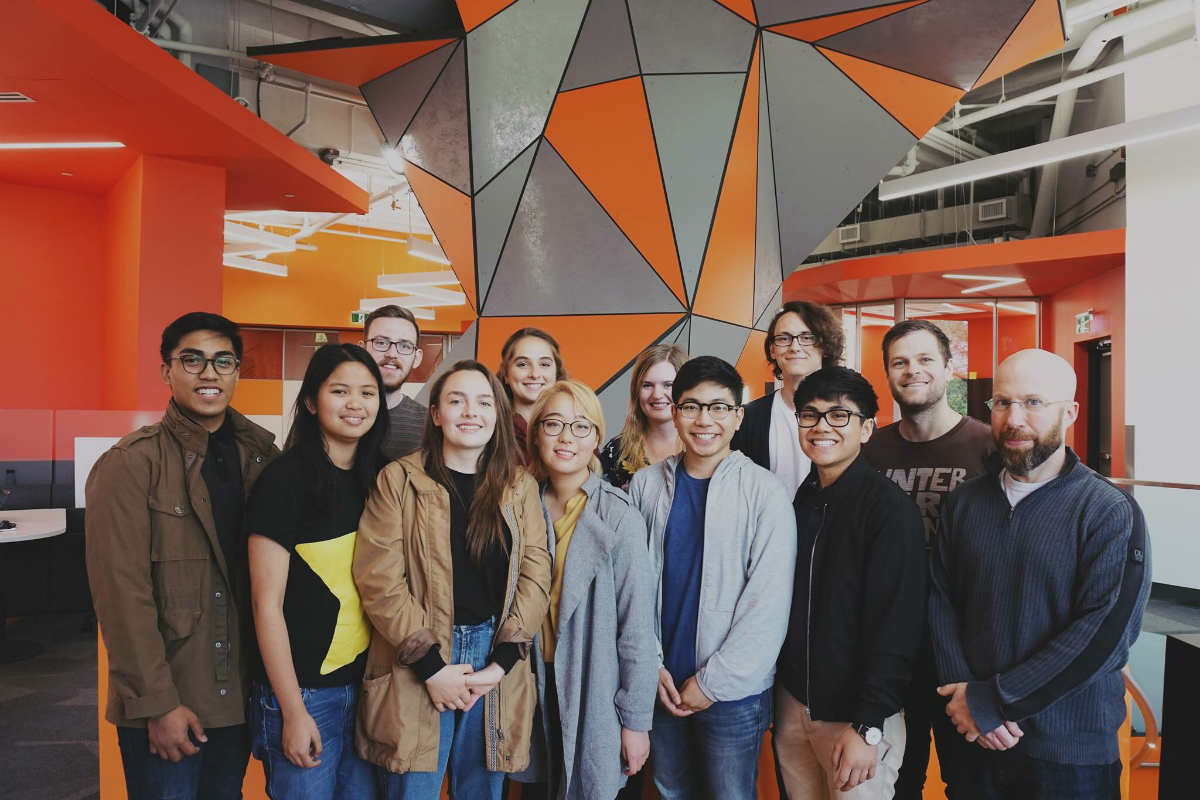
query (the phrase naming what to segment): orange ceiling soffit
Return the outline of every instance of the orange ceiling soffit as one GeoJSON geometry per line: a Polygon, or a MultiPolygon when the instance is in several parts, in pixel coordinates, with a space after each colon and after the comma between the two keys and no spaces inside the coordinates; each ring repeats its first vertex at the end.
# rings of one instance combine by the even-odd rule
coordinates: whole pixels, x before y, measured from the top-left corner
{"type": "Polygon", "coordinates": [[[1020,67],[1055,51],[1063,45],[1064,39],[1059,0],[1036,0],[1012,33],[973,86],[982,86],[1020,67]]]}
{"type": "Polygon", "coordinates": [[[248,48],[248,54],[255,59],[309,75],[353,86],[359,86],[455,40],[452,37],[418,41],[395,41],[398,37],[365,37],[361,39],[328,39],[283,46],[248,48]]]}
{"type": "Polygon", "coordinates": [[[405,175],[408,179],[419,204],[461,284],[472,307],[478,309],[475,270],[473,223],[470,197],[413,164],[407,163],[405,169],[405,175]]]}
{"type": "Polygon", "coordinates": [[[963,96],[964,90],[818,46],[817,49],[919,139],[963,96]]]}
{"type": "Polygon", "coordinates": [[[902,2],[845,13],[771,26],[767,30],[802,41],[814,42],[921,4],[927,0],[912,0],[908,2],[902,2]]]}
{"type": "Polygon", "coordinates": [[[759,109],[759,54],[757,45],[744,92],[740,116],[735,131],[694,302],[694,313],[748,327],[753,325],[754,282],[746,277],[754,275],[756,221],[759,109]]]}
{"type": "Polygon", "coordinates": [[[758,24],[753,6],[752,0],[716,0],[719,4],[724,6],[753,24],[758,24]]]}
{"type": "Polygon", "coordinates": [[[477,350],[479,360],[493,369],[499,365],[501,347],[509,335],[523,327],[536,327],[547,331],[559,342],[564,362],[571,377],[597,389],[635,358],[642,349],[656,341],[683,317],[682,313],[643,314],[495,317],[480,317],[477,350]]]}
{"type": "Polygon", "coordinates": [[[463,22],[465,30],[469,32],[512,4],[516,0],[456,0],[459,12],[463,22]]]}
{"type": "Polygon", "coordinates": [[[641,77],[634,77],[564,92],[558,95],[547,124],[546,137],[680,301],[686,303],[681,272],[641,77]]]}

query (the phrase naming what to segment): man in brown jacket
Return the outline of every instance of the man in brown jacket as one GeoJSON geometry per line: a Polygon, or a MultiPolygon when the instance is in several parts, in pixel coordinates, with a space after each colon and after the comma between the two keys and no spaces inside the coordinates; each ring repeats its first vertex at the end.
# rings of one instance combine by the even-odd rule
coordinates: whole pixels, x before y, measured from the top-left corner
{"type": "Polygon", "coordinates": [[[243,344],[235,324],[218,315],[194,311],[175,320],[163,331],[161,375],[173,394],[161,422],[130,433],[98,460],[87,481],[86,543],[89,580],[110,666],[106,718],[117,726],[129,800],[167,798],[239,799],[251,738],[245,720],[248,663],[255,647],[249,628],[249,594],[242,515],[245,498],[260,472],[277,452],[271,434],[228,407],[238,379],[243,344]]]}

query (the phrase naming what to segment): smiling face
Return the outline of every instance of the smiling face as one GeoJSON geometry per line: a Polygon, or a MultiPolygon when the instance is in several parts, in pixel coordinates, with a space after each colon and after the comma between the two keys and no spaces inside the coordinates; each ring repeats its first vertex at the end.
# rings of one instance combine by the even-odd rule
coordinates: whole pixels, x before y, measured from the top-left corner
{"type": "Polygon", "coordinates": [[[198,330],[184,335],[171,353],[170,361],[161,365],[162,380],[170,387],[175,404],[190,418],[210,431],[214,431],[221,426],[238,381],[238,369],[230,375],[218,375],[211,362],[206,363],[202,372],[195,374],[186,372],[177,357],[187,354],[194,354],[206,359],[211,359],[219,355],[235,356],[232,340],[225,336],[209,330],[198,330]]]}
{"type": "Polygon", "coordinates": [[[833,483],[858,456],[862,447],[869,439],[874,429],[874,420],[863,420],[858,406],[847,398],[843,397],[833,401],[814,399],[808,402],[798,411],[813,411],[821,413],[836,409],[852,412],[849,422],[845,427],[835,427],[829,424],[828,418],[823,416],[813,428],[799,428],[800,445],[803,453],[817,466],[822,487],[826,487],[833,483]]]}
{"type": "Polygon", "coordinates": [[[648,369],[642,379],[638,400],[640,409],[651,425],[670,421],[672,417],[672,408],[671,389],[677,371],[670,361],[662,361],[655,364],[648,369]]]}
{"type": "Polygon", "coordinates": [[[370,430],[378,414],[380,402],[376,381],[366,366],[358,362],[348,361],[339,365],[319,387],[315,401],[305,398],[305,404],[309,411],[316,414],[322,434],[326,441],[353,444],[370,430]]]}
{"type": "Polygon", "coordinates": [[[364,336],[374,339],[385,338],[393,342],[406,341],[417,347],[412,354],[402,355],[394,344],[385,352],[378,352],[370,341],[365,341],[361,344],[372,356],[381,369],[385,391],[392,392],[398,390],[405,382],[413,369],[421,364],[423,353],[419,346],[419,337],[413,324],[406,319],[395,317],[380,317],[373,320],[369,331],[364,331],[364,336]]]}
{"type": "MultiPolygon", "coordinates": [[[[692,458],[708,460],[718,460],[729,454],[731,439],[743,420],[744,409],[738,406],[721,420],[714,419],[709,410],[703,409],[695,419],[687,419],[678,408],[674,408],[674,418],[677,431],[687,453],[692,458]]],[[[713,381],[704,381],[680,394],[678,404],[695,403],[705,405],[717,402],[735,406],[737,401],[730,389],[713,381]]]]}
{"type": "Polygon", "coordinates": [[[1006,467],[1013,475],[1037,480],[1037,470],[1064,447],[1064,431],[1076,420],[1079,405],[1074,401],[1075,381],[1071,367],[1058,357],[1043,351],[1026,350],[1009,357],[997,370],[993,394],[994,399],[1015,401],[1007,411],[998,406],[991,411],[991,424],[994,440],[1006,467]]]}
{"type": "Polygon", "coordinates": [[[505,383],[513,393],[513,406],[528,408],[537,400],[542,391],[556,380],[556,365],[552,349],[548,342],[536,336],[526,336],[517,341],[513,347],[513,355],[503,378],[505,383]]]}
{"type": "Polygon", "coordinates": [[[539,416],[535,443],[542,463],[552,479],[555,475],[564,476],[577,476],[588,471],[589,464],[599,444],[596,422],[588,418],[577,405],[573,397],[565,391],[557,391],[547,402],[539,416]],[[590,423],[591,430],[585,437],[579,437],[571,427],[576,422],[590,423]],[[547,432],[543,422],[560,423],[563,427],[558,434],[552,435],[547,432]]]}
{"type": "Polygon", "coordinates": [[[887,374],[890,391],[905,416],[926,410],[940,403],[945,399],[949,380],[952,375],[950,364],[944,359],[936,337],[927,331],[919,330],[892,341],[888,349],[887,374]]]}
{"type": "MultiPolygon", "coordinates": [[[[802,345],[793,338],[787,346],[780,346],[772,342],[771,347],[771,358],[786,380],[790,378],[795,384],[821,367],[823,355],[819,345],[802,345]]],[[[812,332],[801,316],[794,312],[787,312],[780,316],[775,325],[772,336],[793,335],[812,332]]]]}
{"type": "Polygon", "coordinates": [[[490,441],[495,429],[497,415],[495,398],[488,379],[476,370],[460,370],[448,376],[444,383],[437,403],[430,408],[433,424],[442,429],[444,439],[443,450],[453,450],[463,453],[472,452],[478,454],[490,441]]]}

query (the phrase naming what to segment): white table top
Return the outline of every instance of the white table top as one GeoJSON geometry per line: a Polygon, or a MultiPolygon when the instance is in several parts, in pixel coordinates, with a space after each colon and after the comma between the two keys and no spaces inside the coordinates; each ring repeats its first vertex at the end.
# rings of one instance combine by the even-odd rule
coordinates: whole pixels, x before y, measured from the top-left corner
{"type": "Polygon", "coordinates": [[[16,527],[0,531],[0,543],[27,541],[52,537],[66,532],[65,508],[54,509],[35,509],[23,510],[17,509],[0,511],[0,518],[16,523],[16,527]]]}

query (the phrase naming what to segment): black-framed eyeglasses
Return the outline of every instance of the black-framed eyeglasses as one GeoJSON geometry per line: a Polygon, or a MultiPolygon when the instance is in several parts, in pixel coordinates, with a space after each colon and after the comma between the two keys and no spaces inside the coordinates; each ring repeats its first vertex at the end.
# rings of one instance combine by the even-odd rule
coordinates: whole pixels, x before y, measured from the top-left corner
{"type": "Polygon", "coordinates": [[[1028,414],[1036,414],[1044,411],[1051,406],[1067,402],[1068,400],[1046,401],[1036,397],[1028,398],[1022,401],[1003,397],[994,397],[986,400],[985,404],[989,411],[1001,413],[1007,413],[1015,406],[1020,406],[1028,414]]]}
{"type": "Polygon", "coordinates": [[[414,353],[417,347],[414,342],[407,340],[394,340],[384,337],[374,337],[368,340],[368,342],[373,350],[380,353],[387,353],[394,346],[398,354],[403,355],[410,355],[414,353]]]}
{"type": "Polygon", "coordinates": [[[185,353],[179,356],[172,357],[172,360],[178,360],[185,371],[190,374],[201,374],[206,370],[207,365],[211,363],[215,372],[219,375],[227,376],[233,374],[238,368],[241,360],[230,354],[220,354],[210,359],[196,353],[185,353]]]}
{"type": "Polygon", "coordinates": [[[676,405],[677,412],[684,418],[690,420],[699,418],[702,411],[707,410],[710,417],[717,422],[723,420],[740,406],[721,401],[710,403],[700,403],[692,401],[687,401],[676,405]]]}
{"type": "Polygon", "coordinates": [[[802,428],[810,428],[815,427],[823,417],[831,427],[838,428],[846,427],[853,416],[858,416],[865,421],[869,418],[861,413],[841,408],[832,408],[822,412],[806,408],[796,412],[798,426],[802,428]]]}
{"type": "Polygon", "coordinates": [[[539,423],[545,434],[552,437],[560,435],[566,427],[569,427],[573,435],[578,439],[584,439],[591,435],[596,426],[591,422],[585,419],[577,419],[568,424],[560,419],[550,418],[541,420],[539,423]]]}
{"type": "Polygon", "coordinates": [[[781,333],[776,334],[771,337],[771,341],[774,346],[783,349],[788,349],[794,340],[803,346],[812,346],[816,344],[818,340],[817,336],[811,332],[806,331],[797,334],[781,333]]]}

